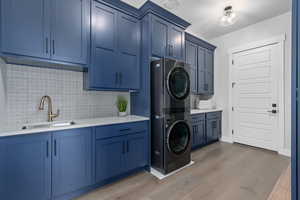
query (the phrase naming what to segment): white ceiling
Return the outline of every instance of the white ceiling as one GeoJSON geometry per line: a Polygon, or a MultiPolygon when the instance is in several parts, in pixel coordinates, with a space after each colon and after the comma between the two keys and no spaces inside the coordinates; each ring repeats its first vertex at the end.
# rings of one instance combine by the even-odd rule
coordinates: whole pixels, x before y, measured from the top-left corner
{"type": "MultiPolygon", "coordinates": [[[[260,21],[280,15],[291,10],[291,0],[177,0],[180,2],[180,6],[169,11],[175,14],[186,20],[192,24],[187,31],[201,37],[208,39],[220,36],[233,31],[240,29],[249,25],[254,24],[260,21]],[[229,4],[233,6],[234,11],[237,13],[238,17],[237,23],[231,26],[227,27],[222,27],[219,22],[223,12],[222,12],[225,6],[229,5],[229,4]]],[[[138,8],[148,0],[121,0],[138,8]]],[[[151,0],[154,2],[164,7],[163,4],[166,0],[151,0]]]]}

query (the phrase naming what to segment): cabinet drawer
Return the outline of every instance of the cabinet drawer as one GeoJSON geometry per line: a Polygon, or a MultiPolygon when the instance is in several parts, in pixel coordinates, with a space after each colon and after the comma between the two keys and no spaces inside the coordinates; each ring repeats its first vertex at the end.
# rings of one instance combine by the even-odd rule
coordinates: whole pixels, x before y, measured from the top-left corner
{"type": "Polygon", "coordinates": [[[127,123],[114,125],[106,126],[96,127],[95,133],[96,135],[96,139],[101,139],[119,136],[123,135],[132,134],[143,132],[147,130],[148,128],[148,124],[147,126],[148,121],[145,121],[141,122],[127,123]]]}
{"type": "Polygon", "coordinates": [[[201,121],[205,120],[205,114],[193,114],[195,115],[191,115],[192,123],[199,123],[201,121]]]}
{"type": "Polygon", "coordinates": [[[218,111],[220,112],[215,112],[207,113],[206,115],[207,119],[212,119],[221,118],[221,116],[222,112],[218,111]]]}

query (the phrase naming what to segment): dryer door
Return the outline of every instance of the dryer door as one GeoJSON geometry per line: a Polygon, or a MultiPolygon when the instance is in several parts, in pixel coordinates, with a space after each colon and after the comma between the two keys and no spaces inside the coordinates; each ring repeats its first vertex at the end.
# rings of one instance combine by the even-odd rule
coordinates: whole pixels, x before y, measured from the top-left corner
{"type": "Polygon", "coordinates": [[[182,67],[176,67],[170,71],[168,75],[167,85],[168,87],[168,91],[171,96],[177,100],[183,100],[187,98],[189,96],[190,92],[190,77],[187,71],[182,67]]]}
{"type": "Polygon", "coordinates": [[[176,155],[180,155],[188,150],[191,137],[191,133],[189,124],[185,121],[177,121],[169,128],[167,138],[167,142],[168,150],[172,153],[176,155]]]}

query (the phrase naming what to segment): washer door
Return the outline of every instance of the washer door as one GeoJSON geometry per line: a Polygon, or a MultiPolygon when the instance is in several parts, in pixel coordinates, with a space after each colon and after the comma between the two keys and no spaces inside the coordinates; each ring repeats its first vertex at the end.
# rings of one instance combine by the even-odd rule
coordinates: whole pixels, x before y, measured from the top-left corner
{"type": "Polygon", "coordinates": [[[178,100],[183,100],[189,96],[190,92],[190,79],[189,75],[185,69],[181,67],[175,67],[168,75],[168,82],[167,80],[168,90],[169,92],[172,97],[178,100]]]}
{"type": "Polygon", "coordinates": [[[177,155],[179,155],[185,152],[187,149],[189,145],[191,136],[189,125],[184,121],[177,121],[171,126],[168,132],[167,143],[169,151],[177,155]]]}

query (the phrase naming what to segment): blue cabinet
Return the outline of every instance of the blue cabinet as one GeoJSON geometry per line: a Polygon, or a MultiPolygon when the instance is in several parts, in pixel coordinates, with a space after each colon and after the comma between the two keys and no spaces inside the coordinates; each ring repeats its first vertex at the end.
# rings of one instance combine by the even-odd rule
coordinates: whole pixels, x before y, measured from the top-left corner
{"type": "Polygon", "coordinates": [[[97,2],[93,1],[92,4],[92,25],[91,30],[92,38],[91,47],[92,45],[91,56],[91,65],[88,72],[88,88],[117,88],[119,84],[119,76],[117,66],[117,61],[116,57],[117,53],[117,28],[118,12],[110,7],[103,5],[97,2]]]}
{"type": "Polygon", "coordinates": [[[92,128],[85,128],[83,129],[73,129],[71,130],[54,132],[53,135],[52,150],[53,148],[52,175],[52,192],[53,197],[57,197],[64,194],[74,191],[89,185],[92,183],[92,128]]]}
{"type": "Polygon", "coordinates": [[[51,191],[51,134],[47,133],[38,134],[27,136],[19,136],[0,139],[0,189],[1,199],[14,200],[26,199],[35,200],[46,200],[50,199],[51,191]]]}
{"type": "Polygon", "coordinates": [[[146,166],[148,163],[148,152],[149,154],[148,147],[148,136],[145,131],[137,134],[131,135],[126,138],[126,150],[125,167],[126,171],[130,171],[135,169],[138,168],[146,166]]]}
{"type": "Polygon", "coordinates": [[[215,113],[207,113],[206,116],[206,137],[207,143],[210,143],[219,140],[221,137],[221,112],[217,112],[215,113]]]}
{"type": "Polygon", "coordinates": [[[96,162],[95,160],[96,166],[95,165],[96,170],[96,182],[98,183],[113,177],[115,177],[122,174],[125,170],[124,162],[125,156],[125,137],[116,137],[114,138],[101,140],[97,140],[96,143],[96,162]]]}
{"type": "Polygon", "coordinates": [[[192,118],[192,148],[194,149],[202,146],[206,144],[206,137],[205,120],[205,114],[202,114],[198,115],[193,115],[192,118]]]}
{"type": "Polygon", "coordinates": [[[188,41],[186,43],[186,63],[190,65],[190,73],[191,91],[192,93],[196,94],[198,90],[198,75],[197,77],[198,70],[197,66],[198,61],[197,58],[198,60],[197,52],[198,54],[197,47],[198,49],[197,45],[194,44],[188,41]]]}
{"type": "MultiPolygon", "coordinates": [[[[187,50],[190,49],[192,45],[197,47],[197,62],[196,66],[197,70],[196,77],[191,79],[192,85],[197,85],[197,91],[193,90],[191,91],[195,94],[206,95],[213,95],[214,93],[214,52],[216,47],[190,34],[187,33],[185,34],[186,38],[186,58],[189,58],[194,57],[194,52],[196,51],[187,50]]],[[[187,62],[191,62],[188,59],[187,62]]]]}
{"type": "Polygon", "coordinates": [[[140,34],[140,23],[138,19],[129,15],[123,13],[111,7],[107,6],[93,0],[92,5],[92,25],[91,29],[92,35],[91,48],[91,62],[86,82],[86,86],[88,89],[109,90],[138,90],[140,86],[140,60],[139,62],[141,32],[140,34]]]}
{"type": "Polygon", "coordinates": [[[122,13],[119,13],[118,18],[118,29],[120,32],[118,35],[118,49],[119,51],[117,68],[120,75],[119,87],[123,89],[133,89],[137,90],[140,86],[140,70],[139,61],[141,33],[140,32],[140,23],[138,19],[122,13]]]}
{"type": "Polygon", "coordinates": [[[50,0],[28,0],[24,1],[20,0],[0,0],[1,16],[1,52],[8,54],[15,54],[25,56],[40,58],[50,58],[50,18],[49,14],[50,10],[50,0]]]}
{"type": "Polygon", "coordinates": [[[87,65],[87,58],[89,35],[89,15],[90,17],[89,4],[90,0],[30,0],[26,1],[16,0],[1,0],[1,43],[0,41],[2,56],[7,57],[17,56],[21,59],[46,62],[51,63],[78,64],[87,65]]]}
{"type": "Polygon", "coordinates": [[[205,146],[206,145],[219,140],[221,138],[222,130],[221,132],[222,116],[222,112],[210,112],[212,113],[200,114],[195,114],[191,116],[192,120],[192,149],[194,149],[205,146]]]}
{"type": "Polygon", "coordinates": [[[147,122],[135,122],[137,123],[132,123],[101,127],[97,127],[95,131],[96,135],[95,137],[96,141],[96,148],[95,159],[96,183],[102,184],[114,179],[122,176],[127,173],[135,170],[141,168],[145,167],[149,165],[148,161],[149,145],[148,125],[147,122]]]}
{"type": "Polygon", "coordinates": [[[88,39],[89,27],[89,12],[88,8],[89,4],[89,0],[52,0],[52,7],[51,18],[52,22],[51,51],[52,59],[59,61],[69,62],[72,63],[87,64],[88,39]]]}
{"type": "Polygon", "coordinates": [[[152,45],[152,54],[153,56],[173,58],[179,60],[184,60],[185,40],[184,29],[181,28],[166,21],[159,17],[153,15],[152,18],[152,39],[151,37],[152,45]]]}
{"type": "Polygon", "coordinates": [[[151,42],[152,40],[152,55],[160,57],[164,57],[168,55],[169,46],[168,41],[168,22],[158,17],[154,16],[152,16],[152,27],[151,31],[152,37],[151,42]]]}

